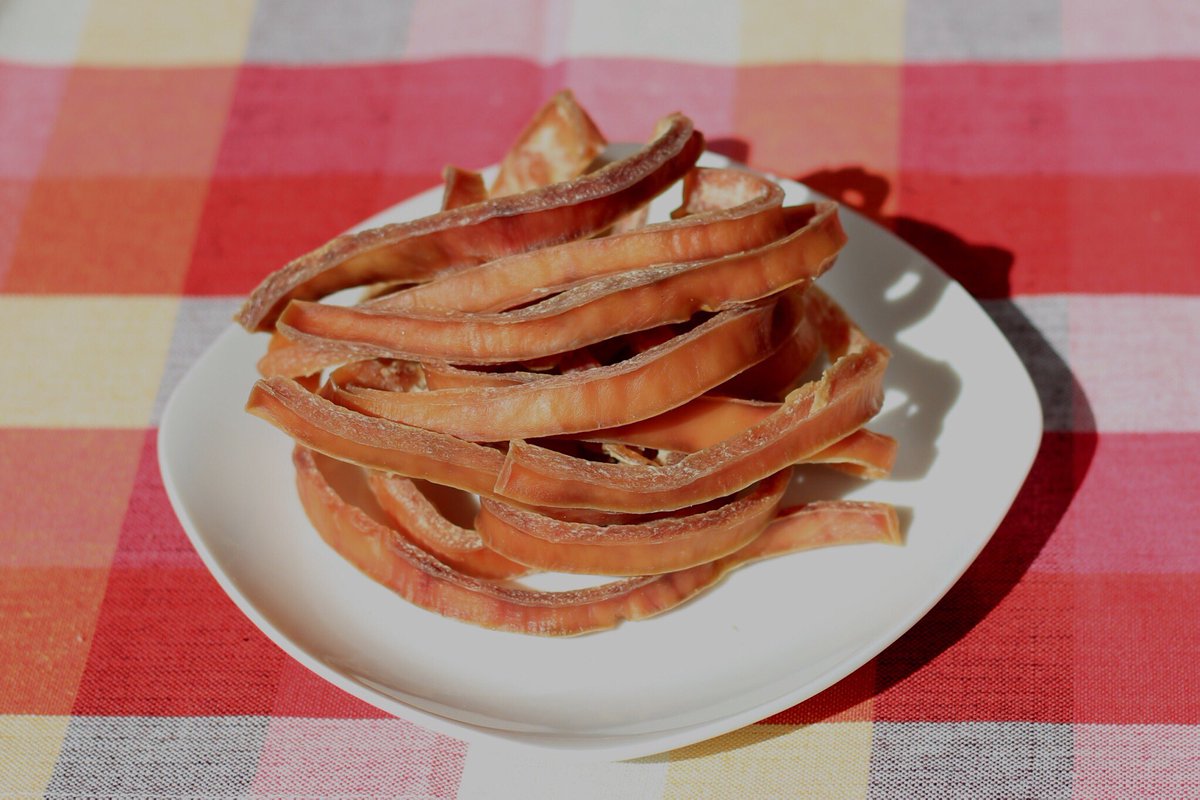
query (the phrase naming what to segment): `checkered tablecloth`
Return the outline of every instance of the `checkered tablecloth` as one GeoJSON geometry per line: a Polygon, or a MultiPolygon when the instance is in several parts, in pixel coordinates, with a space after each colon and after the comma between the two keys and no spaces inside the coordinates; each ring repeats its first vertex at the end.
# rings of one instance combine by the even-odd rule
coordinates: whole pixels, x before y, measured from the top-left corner
{"type": "Polygon", "coordinates": [[[953,0],[672,2],[373,0],[0,0],[0,797],[811,798],[1200,798],[1200,475],[1200,6],[1187,0],[960,3],[953,0]],[[496,160],[535,108],[560,87],[571,87],[612,140],[642,140],[661,113],[684,110],[720,151],[836,195],[884,222],[967,286],[1005,333],[1035,378],[1047,426],[1031,475],[989,547],[944,600],[896,644],[831,690],[775,717],[700,745],[632,762],[568,765],[499,756],[378,711],[324,683],[273,646],[226,598],[187,541],[166,499],[155,456],[157,421],[172,389],[264,273],[370,215],[436,183],[445,162],[476,168],[496,160]]]}

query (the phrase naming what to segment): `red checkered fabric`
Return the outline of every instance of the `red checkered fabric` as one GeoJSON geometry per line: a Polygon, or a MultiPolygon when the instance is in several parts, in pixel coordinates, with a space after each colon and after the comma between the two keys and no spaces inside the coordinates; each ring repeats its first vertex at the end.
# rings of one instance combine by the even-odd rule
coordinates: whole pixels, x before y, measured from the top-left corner
{"type": "Polygon", "coordinates": [[[717,4],[384,2],[13,0],[0,4],[0,599],[0,797],[517,797],[1200,798],[1200,299],[1200,145],[1200,14],[1191,3],[1033,0],[986,6],[937,0],[717,4]],[[569,86],[612,139],[643,139],[660,114],[684,110],[717,149],[756,167],[801,180],[869,213],[926,254],[977,297],[1032,372],[1047,424],[1033,470],[992,542],[952,591],[910,632],[851,677],[803,704],[713,741],[636,762],[576,765],[501,757],[384,713],[335,689],[280,652],[227,598],[193,551],[167,501],[154,452],[163,401],[265,272],[437,181],[446,162],[476,168],[495,161],[542,101],[569,86]]]}

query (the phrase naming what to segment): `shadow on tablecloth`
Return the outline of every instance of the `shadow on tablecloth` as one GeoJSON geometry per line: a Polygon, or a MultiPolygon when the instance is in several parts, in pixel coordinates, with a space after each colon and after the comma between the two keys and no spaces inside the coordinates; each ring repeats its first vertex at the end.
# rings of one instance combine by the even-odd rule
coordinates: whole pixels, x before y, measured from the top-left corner
{"type": "MultiPolygon", "coordinates": [[[[796,180],[847,205],[889,229],[921,251],[976,298],[1010,342],[1033,379],[1042,406],[1045,432],[1032,469],[1005,519],[974,564],[929,614],[871,663],[816,697],[763,721],[785,725],[809,724],[831,719],[864,718],[920,719],[945,717],[948,703],[959,703],[958,714],[970,713],[969,683],[980,689],[979,665],[964,677],[964,695],[956,699],[930,698],[924,689],[944,685],[947,675],[923,681],[922,673],[986,619],[1022,580],[1065,514],[1089,469],[1096,447],[1096,426],[1086,395],[1064,358],[1066,330],[1042,314],[1035,323],[1026,313],[1031,298],[1012,298],[1009,276],[1014,262],[1014,252],[999,245],[970,243],[954,232],[922,219],[882,213],[892,187],[886,178],[859,167],[813,172],[796,180]]],[[[787,732],[788,728],[762,728],[761,735],[746,736],[754,726],[675,753],[672,759],[707,756],[714,752],[735,750],[787,732]]],[[[748,147],[737,139],[710,142],[710,148],[739,161],[747,161],[748,147]]],[[[1010,649],[1020,643],[1006,642],[999,649],[1010,649]]],[[[1003,696],[1006,687],[997,687],[996,694],[1003,696]]]]}

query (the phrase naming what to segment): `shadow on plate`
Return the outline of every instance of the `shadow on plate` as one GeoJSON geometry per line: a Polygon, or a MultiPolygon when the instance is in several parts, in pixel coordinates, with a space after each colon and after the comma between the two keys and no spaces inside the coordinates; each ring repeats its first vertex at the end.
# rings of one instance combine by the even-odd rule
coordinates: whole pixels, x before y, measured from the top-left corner
{"type": "MultiPolygon", "coordinates": [[[[882,209],[892,187],[885,178],[858,167],[802,175],[796,179],[875,220],[921,251],[976,298],[1009,341],[1033,379],[1041,403],[1046,429],[1031,471],[996,533],[966,573],[925,617],[873,661],[819,695],[763,721],[764,725],[743,729],[661,758],[687,758],[740,749],[789,732],[793,726],[835,719],[871,719],[880,703],[889,703],[897,686],[911,678],[917,683],[901,691],[920,695],[922,688],[917,673],[931,665],[982,622],[1019,583],[1058,526],[1088,472],[1096,447],[1095,423],[1087,397],[1066,362],[1012,299],[1009,279],[1014,253],[996,245],[970,243],[950,230],[912,217],[883,215],[882,209]]],[[[940,288],[915,286],[897,304],[885,303],[879,310],[888,313],[882,333],[870,330],[900,358],[914,358],[922,381],[932,380],[933,386],[904,386],[910,401],[894,412],[909,415],[925,434],[930,446],[910,455],[897,468],[897,477],[919,477],[932,461],[940,420],[948,407],[938,398],[948,391],[957,394],[954,374],[940,374],[938,363],[923,364],[919,353],[908,352],[894,337],[935,303],[940,288]]],[[[821,477],[820,491],[838,491],[840,477],[821,477]]],[[[744,158],[748,153],[733,140],[726,150],[744,158]]]]}

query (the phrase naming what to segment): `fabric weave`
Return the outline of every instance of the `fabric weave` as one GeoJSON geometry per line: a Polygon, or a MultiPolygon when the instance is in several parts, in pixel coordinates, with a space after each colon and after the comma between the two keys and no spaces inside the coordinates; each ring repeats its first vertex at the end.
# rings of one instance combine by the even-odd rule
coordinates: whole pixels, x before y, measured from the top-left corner
{"type": "Polygon", "coordinates": [[[1200,146],[1200,14],[1189,3],[1071,0],[983,5],[930,0],[863,2],[583,3],[354,0],[350,2],[95,0],[0,2],[0,562],[0,797],[818,798],[1200,798],[1200,382],[1195,342],[1200,341],[1200,146]],[[165,399],[265,272],[437,181],[446,162],[474,169],[496,161],[538,105],[558,88],[571,87],[611,139],[645,139],[659,114],[678,109],[690,114],[717,151],[816,188],[866,212],[928,255],[979,299],[1034,377],[1047,426],[1032,472],[990,545],[949,594],[890,649],[828,691],[756,725],[674,752],[623,763],[571,766],[492,754],[386,714],[324,683],[271,644],[221,591],[188,542],[166,499],[154,452],[165,399]]]}

